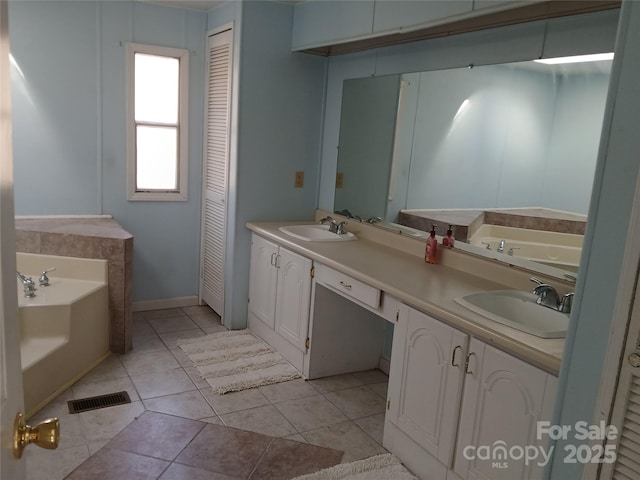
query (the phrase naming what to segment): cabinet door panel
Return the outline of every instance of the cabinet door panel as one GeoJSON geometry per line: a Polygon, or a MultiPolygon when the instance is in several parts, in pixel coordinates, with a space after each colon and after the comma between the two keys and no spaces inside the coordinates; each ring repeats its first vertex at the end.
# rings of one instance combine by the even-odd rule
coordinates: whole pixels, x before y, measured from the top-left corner
{"type": "Polygon", "coordinates": [[[278,290],[277,294],[275,331],[301,350],[305,350],[305,343],[307,335],[310,303],[311,281],[310,272],[312,265],[312,261],[306,258],[281,248],[280,253],[278,273],[278,290]]]}
{"type": "Polygon", "coordinates": [[[466,335],[416,310],[402,306],[398,324],[395,331],[390,375],[390,400],[389,419],[417,443],[447,466],[451,466],[462,384],[462,369],[467,339],[466,335]]]}
{"type": "Polygon", "coordinates": [[[428,25],[445,23],[449,17],[471,12],[473,3],[471,0],[432,0],[428,2],[423,2],[412,0],[397,0],[393,1],[376,1],[374,13],[374,32],[396,31],[421,25],[428,25]]]}
{"type": "Polygon", "coordinates": [[[547,401],[556,395],[556,378],[506,353],[473,339],[468,350],[472,356],[469,367],[471,374],[465,375],[465,390],[462,406],[455,464],[455,471],[461,478],[488,480],[535,479],[542,478],[542,469],[535,460],[526,465],[524,461],[506,457],[491,458],[486,460],[472,459],[478,447],[488,446],[492,453],[496,446],[505,446],[508,451],[513,447],[541,446],[541,442],[536,439],[537,420],[550,420],[552,402],[547,401]]]}
{"type": "Polygon", "coordinates": [[[278,246],[256,235],[252,235],[250,266],[249,299],[249,310],[258,318],[273,329],[275,324],[275,309],[277,278],[278,272],[273,263],[278,251],[278,246]]]}

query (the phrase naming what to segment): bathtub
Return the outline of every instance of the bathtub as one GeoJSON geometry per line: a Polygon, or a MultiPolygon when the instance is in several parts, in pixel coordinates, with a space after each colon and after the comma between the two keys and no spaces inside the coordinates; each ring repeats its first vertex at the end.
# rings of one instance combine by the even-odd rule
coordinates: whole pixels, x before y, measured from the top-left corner
{"type": "Polygon", "coordinates": [[[21,273],[32,277],[36,283],[36,297],[24,298],[22,283],[18,282],[18,313],[21,335],[20,344],[26,417],[30,417],[102,361],[109,355],[109,319],[108,266],[106,260],[99,260],[36,254],[17,253],[17,268],[21,273]],[[55,266],[55,271],[49,273],[50,286],[40,287],[37,283],[41,272],[55,266]]]}
{"type": "Polygon", "coordinates": [[[504,251],[505,255],[511,248],[514,257],[518,257],[567,270],[577,271],[579,265],[583,240],[583,235],[572,234],[490,225],[485,224],[478,228],[470,238],[468,243],[484,248],[488,243],[495,252],[501,241],[505,241],[504,251]]]}

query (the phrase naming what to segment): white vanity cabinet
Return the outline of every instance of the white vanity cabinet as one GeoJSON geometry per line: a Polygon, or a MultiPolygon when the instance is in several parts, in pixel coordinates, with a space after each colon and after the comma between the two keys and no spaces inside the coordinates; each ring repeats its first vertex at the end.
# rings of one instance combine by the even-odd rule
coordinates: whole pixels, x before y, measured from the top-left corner
{"type": "Polygon", "coordinates": [[[556,387],[556,378],[510,355],[498,350],[408,306],[402,306],[395,330],[389,380],[388,409],[385,421],[384,446],[399,456],[406,465],[421,477],[435,480],[466,479],[528,479],[541,478],[541,470],[531,465],[525,469],[522,461],[501,460],[495,463],[490,460],[469,460],[464,456],[473,457],[474,447],[484,446],[495,447],[497,442],[504,441],[507,447],[537,445],[536,432],[536,420],[550,419],[556,387]]]}
{"type": "Polygon", "coordinates": [[[292,252],[253,233],[251,248],[249,296],[249,327],[278,351],[300,371],[303,367],[303,358],[308,331],[313,262],[309,259],[292,252]]]}

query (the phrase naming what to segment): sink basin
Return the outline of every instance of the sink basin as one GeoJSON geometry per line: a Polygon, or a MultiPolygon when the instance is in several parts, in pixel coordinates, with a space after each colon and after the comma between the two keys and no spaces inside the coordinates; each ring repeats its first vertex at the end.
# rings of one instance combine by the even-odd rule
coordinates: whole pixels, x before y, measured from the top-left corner
{"type": "Polygon", "coordinates": [[[455,299],[456,302],[468,309],[497,322],[530,334],[544,338],[562,338],[566,336],[570,315],[536,304],[537,296],[531,293],[517,290],[498,290],[467,295],[455,299]]]}
{"type": "Polygon", "coordinates": [[[340,235],[330,232],[328,225],[314,224],[309,225],[293,225],[280,227],[279,230],[295,238],[306,241],[343,241],[356,240],[357,238],[354,234],[350,232],[340,235]]]}

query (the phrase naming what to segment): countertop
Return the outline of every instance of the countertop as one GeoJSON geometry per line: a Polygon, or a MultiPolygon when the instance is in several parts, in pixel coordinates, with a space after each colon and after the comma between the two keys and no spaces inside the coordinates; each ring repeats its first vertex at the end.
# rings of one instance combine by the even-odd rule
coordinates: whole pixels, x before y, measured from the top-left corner
{"type": "Polygon", "coordinates": [[[468,334],[515,356],[554,375],[558,375],[564,347],[564,339],[543,339],[500,324],[469,311],[454,301],[457,297],[484,291],[508,289],[509,286],[439,264],[428,264],[421,258],[364,238],[352,241],[334,242],[308,242],[294,238],[280,231],[279,226],[295,224],[301,222],[250,222],[246,226],[254,232],[308,258],[362,281],[395,297],[404,303],[428,314],[468,334]]]}

